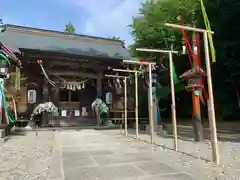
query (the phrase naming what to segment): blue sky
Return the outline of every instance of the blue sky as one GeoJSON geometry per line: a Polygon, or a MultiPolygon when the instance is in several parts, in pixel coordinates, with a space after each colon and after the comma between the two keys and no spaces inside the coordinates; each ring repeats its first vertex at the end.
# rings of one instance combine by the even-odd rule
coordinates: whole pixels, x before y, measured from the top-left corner
{"type": "Polygon", "coordinates": [[[131,30],[128,26],[132,21],[132,17],[137,15],[138,10],[141,6],[141,0],[1,0],[1,5],[0,18],[2,18],[5,23],[41,28],[63,31],[66,23],[71,22],[75,25],[77,33],[105,37],[115,36],[120,37],[128,43],[126,44],[132,43],[131,30]]]}

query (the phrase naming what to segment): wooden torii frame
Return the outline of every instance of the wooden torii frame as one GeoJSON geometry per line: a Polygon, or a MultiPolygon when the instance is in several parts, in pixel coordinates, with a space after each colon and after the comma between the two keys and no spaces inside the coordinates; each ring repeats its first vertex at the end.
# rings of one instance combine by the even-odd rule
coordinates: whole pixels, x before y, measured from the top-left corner
{"type": "MultiPolygon", "coordinates": [[[[128,64],[133,64],[144,65],[148,67],[149,81],[150,86],[149,87],[149,97],[150,101],[149,110],[149,116],[150,134],[150,140],[151,144],[154,144],[155,135],[153,121],[153,104],[152,87],[152,66],[157,64],[154,62],[141,61],[127,60],[123,60],[123,63],[128,64]]],[[[140,137],[137,137],[139,132],[138,129],[138,124],[136,124],[136,137],[138,138],[140,137]]],[[[136,108],[138,108],[138,96],[136,95],[135,94],[136,98],[136,108]]],[[[136,123],[138,123],[138,110],[134,113],[136,113],[136,118],[137,116],[136,123]]],[[[137,72],[138,73],[140,74],[144,72],[144,70],[140,71],[137,71],[139,72],[134,71],[136,76],[137,72]]],[[[136,83],[135,84],[135,88],[137,88],[136,83]]],[[[135,80],[136,81],[137,81],[136,77],[135,80]]],[[[136,90],[135,93],[137,93],[136,90]]]]}
{"type": "Polygon", "coordinates": [[[134,73],[135,75],[135,115],[136,131],[136,139],[139,140],[139,121],[138,114],[139,116],[138,109],[138,73],[140,73],[140,71],[134,70],[117,69],[116,69],[113,69],[113,71],[121,72],[125,72],[134,73]]]}
{"type": "MultiPolygon", "coordinates": [[[[127,79],[130,78],[126,76],[112,75],[105,75],[105,77],[114,78],[120,78],[124,80],[124,128],[125,130],[124,133],[126,137],[128,135],[127,122],[127,79]]],[[[121,126],[120,128],[122,131],[122,124],[119,126],[121,126]]]]}
{"type": "Polygon", "coordinates": [[[175,94],[174,86],[173,71],[173,61],[172,54],[178,54],[178,51],[168,50],[152,49],[142,48],[138,48],[136,49],[137,51],[150,52],[167,53],[169,56],[169,61],[170,75],[171,93],[171,98],[172,102],[171,106],[172,116],[172,126],[173,130],[174,144],[174,150],[176,151],[178,150],[178,146],[177,139],[178,139],[177,134],[177,129],[176,112],[175,94]]]}
{"type": "Polygon", "coordinates": [[[214,101],[213,92],[212,81],[211,70],[210,61],[208,36],[209,32],[211,34],[215,34],[213,33],[215,32],[204,29],[194,28],[192,27],[179,25],[175,24],[165,23],[165,26],[178,29],[184,29],[190,31],[203,33],[204,39],[204,49],[205,53],[206,69],[207,80],[209,95],[208,105],[209,123],[211,131],[211,141],[212,149],[213,161],[217,163],[215,164],[219,164],[220,159],[220,155],[219,153],[217,136],[216,123],[215,114],[214,101]]]}

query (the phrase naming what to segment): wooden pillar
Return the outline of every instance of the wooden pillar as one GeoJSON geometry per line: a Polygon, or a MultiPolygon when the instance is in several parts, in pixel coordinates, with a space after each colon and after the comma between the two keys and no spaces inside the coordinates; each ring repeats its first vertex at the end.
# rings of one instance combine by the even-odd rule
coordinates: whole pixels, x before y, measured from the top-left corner
{"type": "MultiPolygon", "coordinates": [[[[49,100],[49,90],[47,80],[44,76],[43,91],[43,102],[48,102],[49,100]]],[[[47,113],[43,113],[42,115],[42,119],[41,126],[42,127],[46,126],[48,123],[48,117],[47,113]]]]}
{"type": "Polygon", "coordinates": [[[59,95],[59,87],[51,87],[51,95],[50,93],[51,98],[51,102],[53,102],[55,106],[57,106],[58,107],[60,102],[59,95]]]}
{"type": "Polygon", "coordinates": [[[44,78],[43,87],[43,102],[48,102],[49,100],[49,90],[47,80],[48,79],[44,78]]]}
{"type": "Polygon", "coordinates": [[[138,72],[135,72],[135,115],[136,131],[136,139],[139,140],[139,119],[138,115],[139,117],[138,108],[138,104],[139,106],[138,99],[138,72]]]}
{"type": "Polygon", "coordinates": [[[149,94],[149,118],[150,132],[151,140],[151,144],[154,144],[155,140],[154,142],[155,138],[154,140],[155,136],[154,128],[153,115],[153,101],[152,86],[152,64],[149,64],[148,66],[149,80],[149,84],[148,88],[149,94]]]}
{"type": "Polygon", "coordinates": [[[97,97],[102,97],[102,74],[99,73],[97,79],[96,78],[97,84],[97,97]]]}
{"type": "Polygon", "coordinates": [[[178,146],[177,129],[177,125],[176,114],[176,110],[175,93],[175,88],[173,74],[173,61],[172,52],[169,52],[169,61],[170,75],[170,79],[171,95],[171,106],[172,122],[173,135],[174,141],[174,150],[177,151],[178,151],[178,146]]]}

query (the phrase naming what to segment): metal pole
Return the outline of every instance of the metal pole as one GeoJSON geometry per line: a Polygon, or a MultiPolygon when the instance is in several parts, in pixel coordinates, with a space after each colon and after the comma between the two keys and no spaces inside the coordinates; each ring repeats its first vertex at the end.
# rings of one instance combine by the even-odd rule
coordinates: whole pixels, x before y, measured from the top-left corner
{"type": "Polygon", "coordinates": [[[172,54],[173,53],[169,52],[169,62],[170,72],[170,76],[171,92],[171,96],[172,102],[171,106],[172,116],[172,126],[173,130],[174,146],[174,150],[176,151],[178,150],[177,135],[177,128],[176,115],[176,111],[175,94],[174,86],[173,73],[173,61],[172,54]]]}
{"type": "Polygon", "coordinates": [[[125,76],[124,81],[124,105],[125,103],[124,107],[124,111],[125,115],[124,114],[125,122],[125,136],[129,135],[128,134],[127,125],[128,121],[127,123],[127,79],[125,76]]]}
{"type": "Polygon", "coordinates": [[[139,73],[135,72],[135,115],[136,129],[136,138],[138,141],[139,137],[139,126],[138,111],[138,74],[139,73]]]}
{"type": "Polygon", "coordinates": [[[153,101],[152,86],[152,64],[147,65],[149,66],[149,104],[150,102],[149,109],[149,122],[150,128],[151,144],[155,143],[154,142],[154,133],[153,118],[153,101]]]}
{"type": "Polygon", "coordinates": [[[214,101],[212,83],[211,71],[210,62],[209,52],[208,39],[208,33],[206,30],[204,33],[204,46],[205,52],[206,68],[207,80],[208,84],[209,98],[209,104],[210,108],[209,121],[212,121],[208,124],[211,124],[211,139],[212,149],[213,161],[215,161],[218,165],[220,160],[219,153],[218,144],[216,128],[215,110],[214,105],[214,101]]]}

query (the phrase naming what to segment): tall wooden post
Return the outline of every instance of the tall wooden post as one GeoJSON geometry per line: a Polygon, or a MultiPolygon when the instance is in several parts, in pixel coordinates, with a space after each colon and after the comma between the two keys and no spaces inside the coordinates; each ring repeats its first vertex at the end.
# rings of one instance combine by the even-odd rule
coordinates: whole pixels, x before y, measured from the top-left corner
{"type": "Polygon", "coordinates": [[[155,131],[159,131],[157,129],[158,122],[159,121],[158,114],[158,106],[156,94],[156,89],[157,81],[156,77],[157,79],[157,73],[156,75],[155,71],[156,70],[152,71],[152,86],[153,102],[153,113],[152,111],[153,115],[154,129],[155,131]]]}
{"type": "Polygon", "coordinates": [[[148,64],[149,78],[149,118],[150,130],[151,144],[154,144],[154,138],[155,134],[154,129],[153,114],[153,96],[152,91],[153,93],[152,88],[152,64],[150,64],[152,63],[148,64]]]}
{"type": "Polygon", "coordinates": [[[216,127],[215,110],[214,103],[213,90],[212,83],[211,70],[209,53],[208,38],[208,33],[206,30],[204,33],[204,47],[205,51],[206,67],[207,78],[209,95],[209,103],[208,103],[210,111],[209,112],[209,117],[211,133],[212,133],[211,138],[212,150],[213,160],[218,164],[219,164],[220,158],[218,146],[217,133],[216,127]]]}
{"type": "Polygon", "coordinates": [[[135,115],[136,129],[136,138],[138,141],[139,137],[139,126],[138,111],[138,72],[135,72],[135,115]]]}
{"type": "MultiPolygon", "coordinates": [[[[43,98],[44,102],[48,102],[49,100],[49,91],[47,79],[44,77],[43,92],[43,98]]],[[[47,125],[48,123],[48,115],[45,111],[42,115],[42,120],[41,127],[43,127],[47,125]]]]}
{"type": "Polygon", "coordinates": [[[127,77],[124,77],[124,117],[125,121],[124,126],[125,124],[125,136],[129,135],[128,134],[128,129],[127,125],[128,127],[127,114],[127,77]]]}
{"type": "Polygon", "coordinates": [[[174,140],[174,150],[176,151],[178,150],[177,137],[177,128],[176,115],[176,111],[175,94],[174,86],[173,71],[173,63],[172,52],[169,52],[169,62],[170,72],[170,76],[171,92],[171,98],[172,102],[171,106],[172,116],[172,124],[174,140]]]}
{"type": "Polygon", "coordinates": [[[209,122],[211,130],[211,137],[212,149],[213,161],[215,161],[218,165],[219,163],[220,157],[219,153],[217,137],[216,123],[215,114],[214,101],[212,83],[211,70],[209,53],[208,38],[208,33],[214,34],[214,32],[209,30],[202,29],[186,26],[179,25],[175,24],[165,23],[166,26],[174,28],[183,29],[196,32],[200,32],[203,33],[204,37],[204,48],[205,52],[206,68],[207,77],[209,96],[208,106],[209,110],[209,122]]]}

